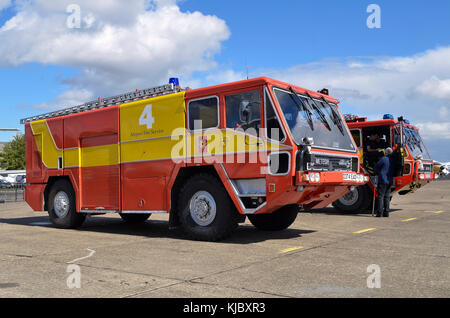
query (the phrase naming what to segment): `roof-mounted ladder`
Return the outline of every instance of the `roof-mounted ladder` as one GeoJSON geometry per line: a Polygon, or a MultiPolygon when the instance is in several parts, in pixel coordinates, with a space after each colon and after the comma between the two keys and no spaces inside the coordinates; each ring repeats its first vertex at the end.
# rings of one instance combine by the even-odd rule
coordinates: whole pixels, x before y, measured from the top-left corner
{"type": "Polygon", "coordinates": [[[126,103],[169,94],[180,92],[182,89],[178,86],[174,86],[172,83],[164,85],[128,93],[102,99],[100,97],[98,101],[92,101],[81,105],[68,108],[51,112],[22,119],[19,123],[24,124],[28,122],[56,117],[93,110],[126,103]]]}

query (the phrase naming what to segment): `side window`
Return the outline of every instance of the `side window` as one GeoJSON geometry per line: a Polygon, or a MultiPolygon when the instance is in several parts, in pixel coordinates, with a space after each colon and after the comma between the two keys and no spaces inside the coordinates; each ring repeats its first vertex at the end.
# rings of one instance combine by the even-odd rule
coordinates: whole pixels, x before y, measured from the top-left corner
{"type": "Polygon", "coordinates": [[[217,97],[211,97],[203,99],[196,100],[189,102],[188,108],[189,124],[189,128],[191,131],[211,128],[215,128],[219,126],[219,102],[217,97]]]}
{"type": "Polygon", "coordinates": [[[266,91],[265,96],[265,105],[266,123],[266,127],[267,137],[274,140],[283,142],[285,140],[285,136],[280,123],[277,117],[274,109],[273,104],[266,91]]]}
{"type": "Polygon", "coordinates": [[[360,130],[351,130],[351,133],[354,140],[358,148],[361,148],[361,135],[360,130]]]}
{"type": "Polygon", "coordinates": [[[261,125],[261,102],[259,89],[254,91],[247,92],[226,96],[225,99],[226,105],[227,127],[233,129],[243,129],[246,133],[258,136],[261,125]]]}

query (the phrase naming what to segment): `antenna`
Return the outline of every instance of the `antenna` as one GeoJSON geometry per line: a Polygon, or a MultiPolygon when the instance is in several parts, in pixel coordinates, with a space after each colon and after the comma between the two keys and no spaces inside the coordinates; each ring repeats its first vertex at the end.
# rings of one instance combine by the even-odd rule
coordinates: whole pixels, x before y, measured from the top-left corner
{"type": "Polygon", "coordinates": [[[245,62],[246,74],[246,78],[248,81],[249,77],[249,68],[247,62],[247,57],[245,57],[245,62]]]}

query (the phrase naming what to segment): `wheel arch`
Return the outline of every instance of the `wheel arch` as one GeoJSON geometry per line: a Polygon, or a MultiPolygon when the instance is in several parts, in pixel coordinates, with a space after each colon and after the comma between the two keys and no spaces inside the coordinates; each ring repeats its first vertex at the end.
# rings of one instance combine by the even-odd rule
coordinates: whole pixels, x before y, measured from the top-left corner
{"type": "Polygon", "coordinates": [[[205,165],[201,166],[189,166],[180,168],[174,179],[169,191],[170,199],[170,211],[169,222],[170,226],[175,226],[179,224],[177,217],[178,207],[178,202],[177,198],[184,183],[191,177],[198,174],[203,173],[209,174],[215,177],[222,183],[230,198],[239,212],[240,213],[239,205],[235,204],[237,199],[225,174],[220,165],[205,165]]]}

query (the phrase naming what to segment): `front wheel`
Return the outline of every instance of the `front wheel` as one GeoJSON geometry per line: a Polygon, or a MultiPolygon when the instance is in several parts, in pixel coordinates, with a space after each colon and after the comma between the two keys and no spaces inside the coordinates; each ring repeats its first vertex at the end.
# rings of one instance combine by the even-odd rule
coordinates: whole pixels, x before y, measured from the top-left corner
{"type": "Polygon", "coordinates": [[[219,182],[217,178],[208,174],[200,174],[190,178],[184,185],[181,191],[178,205],[179,209],[179,218],[183,231],[191,238],[195,240],[208,241],[216,241],[221,240],[229,236],[238,227],[238,221],[237,212],[223,185],[219,182]]]}
{"type": "Polygon", "coordinates": [[[356,214],[360,212],[364,212],[368,210],[371,202],[370,188],[366,186],[359,186],[349,192],[337,200],[332,204],[335,208],[344,213],[352,214],[356,214]]]}
{"type": "Polygon", "coordinates": [[[51,222],[57,227],[67,229],[72,229],[80,227],[84,222],[86,215],[76,211],[75,196],[72,186],[69,181],[62,179],[55,182],[50,191],[48,198],[48,211],[51,222]]]}
{"type": "Polygon", "coordinates": [[[299,208],[298,205],[289,205],[291,206],[286,206],[270,214],[264,214],[248,215],[249,220],[254,226],[260,230],[267,231],[280,231],[286,229],[293,224],[296,219],[299,212],[299,208]]]}

